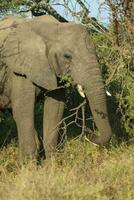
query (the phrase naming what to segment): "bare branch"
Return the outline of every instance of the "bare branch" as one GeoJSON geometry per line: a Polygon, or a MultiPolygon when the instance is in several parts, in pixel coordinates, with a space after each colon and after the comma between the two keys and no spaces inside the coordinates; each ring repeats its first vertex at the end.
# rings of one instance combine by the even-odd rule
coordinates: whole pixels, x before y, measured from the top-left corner
{"type": "Polygon", "coordinates": [[[50,15],[54,16],[54,17],[61,22],[68,22],[65,18],[60,15],[49,3],[36,3],[31,5],[29,10],[34,14],[36,15],[35,9],[36,10],[41,10],[40,13],[41,13],[42,10],[42,15],[43,14],[45,14],[43,11],[44,10],[50,15]]]}
{"type": "Polygon", "coordinates": [[[118,15],[118,11],[116,6],[113,2],[113,0],[107,0],[107,2],[112,12],[113,22],[113,29],[115,37],[115,41],[118,46],[119,46],[119,28],[118,15]]]}
{"type": "Polygon", "coordinates": [[[53,128],[51,133],[54,133],[57,129],[58,128],[59,128],[59,132],[62,131],[64,132],[62,133],[60,142],[57,146],[57,148],[58,148],[64,144],[62,143],[66,142],[62,139],[65,138],[67,139],[67,134],[66,136],[67,130],[67,129],[70,125],[75,124],[82,129],[81,134],[78,136],[81,138],[85,135],[86,131],[85,122],[86,121],[85,116],[85,111],[84,107],[86,103],[86,100],[84,100],[80,105],[75,108],[74,108],[69,111],[73,112],[72,111],[74,112],[72,113],[68,116],[62,119],[56,126],[56,127],[53,128]],[[79,118],[78,114],[80,109],[82,109],[82,119],[79,118]],[[67,123],[66,121],[70,119],[71,119],[74,118],[74,120],[71,120],[71,121],[67,123]],[[82,125],[79,124],[78,120],[81,120],[82,125]],[[63,127],[62,125],[63,123],[63,127]]]}

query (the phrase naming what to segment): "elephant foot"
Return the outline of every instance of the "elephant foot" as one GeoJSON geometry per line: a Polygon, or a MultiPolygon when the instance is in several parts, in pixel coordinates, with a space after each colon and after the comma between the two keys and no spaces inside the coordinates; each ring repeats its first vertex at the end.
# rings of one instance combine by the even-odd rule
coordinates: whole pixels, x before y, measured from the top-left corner
{"type": "Polygon", "coordinates": [[[52,140],[49,144],[47,143],[46,145],[46,142],[44,148],[45,146],[45,157],[46,159],[50,159],[54,157],[56,153],[57,151],[58,153],[57,146],[57,138],[56,140],[52,142],[52,140]]]}
{"type": "Polygon", "coordinates": [[[51,159],[55,157],[55,151],[45,151],[45,159],[48,159],[46,160],[50,159],[49,160],[51,159]]]}
{"type": "Polygon", "coordinates": [[[34,148],[27,148],[26,150],[22,149],[20,149],[19,156],[20,163],[25,164],[29,162],[30,161],[34,162],[35,161],[36,163],[37,157],[37,148],[36,147],[34,148]]]}
{"type": "Polygon", "coordinates": [[[33,161],[35,160],[36,162],[38,155],[38,151],[40,147],[39,139],[38,139],[36,131],[34,129],[35,134],[34,135],[31,139],[32,140],[25,140],[21,141],[19,145],[20,147],[19,157],[21,162],[23,163],[27,163],[29,161],[33,161]]]}

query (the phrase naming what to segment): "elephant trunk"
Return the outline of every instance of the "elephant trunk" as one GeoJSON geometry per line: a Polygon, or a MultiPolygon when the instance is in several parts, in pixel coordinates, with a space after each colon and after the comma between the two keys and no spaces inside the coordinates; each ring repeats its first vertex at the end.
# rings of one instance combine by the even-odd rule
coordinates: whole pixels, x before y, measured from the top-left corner
{"type": "Polygon", "coordinates": [[[94,119],[97,127],[99,131],[99,135],[98,136],[94,134],[92,135],[90,139],[91,141],[92,142],[96,144],[105,144],[111,138],[112,132],[108,117],[107,105],[105,91],[99,68],[98,70],[96,69],[94,75],[94,72],[92,73],[90,78],[87,79],[86,93],[93,116],[94,119]]]}
{"type": "Polygon", "coordinates": [[[97,127],[99,131],[99,135],[96,135],[94,134],[89,138],[91,142],[101,145],[104,144],[109,141],[110,137],[111,139],[112,132],[108,117],[107,105],[106,100],[106,95],[102,78],[101,72],[99,68],[97,60],[95,54],[92,54],[92,58],[90,58],[90,63],[89,60],[89,53],[88,56],[88,62],[86,62],[86,66],[85,72],[83,68],[83,71],[81,75],[80,76],[82,77],[76,77],[79,78],[79,82],[84,88],[87,98],[89,102],[90,108],[97,127]]]}

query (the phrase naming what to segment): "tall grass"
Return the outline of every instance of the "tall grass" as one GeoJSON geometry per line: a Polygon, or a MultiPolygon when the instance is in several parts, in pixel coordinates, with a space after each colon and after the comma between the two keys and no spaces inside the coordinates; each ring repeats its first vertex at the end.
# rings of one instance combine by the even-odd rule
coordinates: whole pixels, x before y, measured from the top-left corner
{"type": "Polygon", "coordinates": [[[79,140],[75,140],[67,143],[65,147],[65,152],[58,154],[51,160],[41,162],[41,165],[35,165],[32,161],[27,165],[20,165],[18,159],[18,146],[14,143],[10,144],[7,148],[3,148],[0,153],[0,200],[5,200],[64,200],[62,199],[71,200],[79,199],[86,200],[133,200],[134,198],[134,145],[130,145],[128,146],[124,144],[117,148],[111,146],[109,149],[97,147],[85,142],[79,140]]]}

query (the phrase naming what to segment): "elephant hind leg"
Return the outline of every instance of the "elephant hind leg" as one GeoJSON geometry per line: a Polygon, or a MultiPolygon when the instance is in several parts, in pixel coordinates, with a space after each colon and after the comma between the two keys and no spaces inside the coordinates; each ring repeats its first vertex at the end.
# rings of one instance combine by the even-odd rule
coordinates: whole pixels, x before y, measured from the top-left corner
{"type": "Polygon", "coordinates": [[[64,108],[64,104],[63,99],[64,93],[61,92],[59,95],[58,92],[55,96],[55,94],[51,96],[47,96],[45,100],[44,107],[43,125],[43,135],[44,139],[43,140],[45,151],[46,158],[50,158],[52,155],[56,150],[58,142],[58,138],[59,128],[60,124],[58,123],[61,121],[63,114],[64,108]],[[58,99],[57,97],[58,94],[58,99]]]}
{"type": "Polygon", "coordinates": [[[35,86],[27,79],[26,78],[17,76],[13,74],[12,84],[11,101],[13,112],[13,116],[16,122],[18,133],[19,143],[20,153],[20,157],[23,161],[24,160],[27,158],[35,158],[36,156],[37,150],[37,146],[35,133],[34,124],[34,114],[35,94],[35,86]]]}

